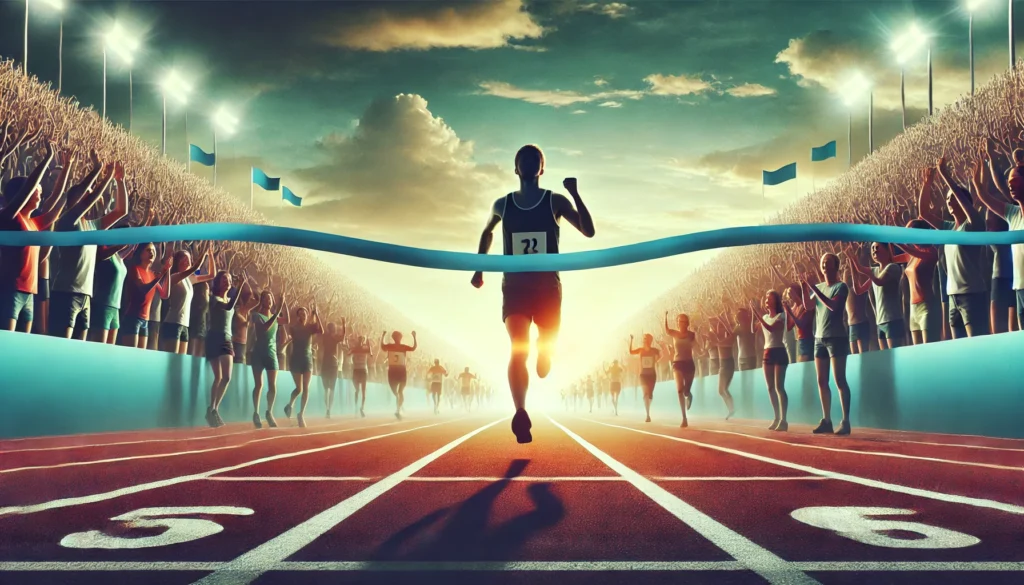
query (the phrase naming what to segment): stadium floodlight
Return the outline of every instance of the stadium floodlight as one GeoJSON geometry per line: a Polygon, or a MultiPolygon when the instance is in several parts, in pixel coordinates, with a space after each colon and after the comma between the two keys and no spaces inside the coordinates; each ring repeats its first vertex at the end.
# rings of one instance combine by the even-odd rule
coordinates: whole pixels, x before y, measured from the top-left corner
{"type": "MultiPolygon", "coordinates": [[[[172,69],[166,72],[160,83],[162,98],[162,127],[161,154],[166,155],[167,102],[167,96],[169,95],[182,105],[187,104],[188,96],[192,89],[191,84],[185,81],[177,70],[172,69]]],[[[187,139],[187,127],[186,129],[186,141],[187,139]]]]}
{"type": "Polygon", "coordinates": [[[102,111],[103,119],[106,119],[107,53],[112,52],[125,64],[129,66],[129,105],[130,109],[129,116],[129,131],[131,129],[133,114],[133,90],[131,65],[140,46],[140,42],[137,36],[130,34],[120,22],[114,21],[103,37],[102,41],[103,53],[103,94],[102,111]]]}
{"type": "MultiPolygon", "coordinates": [[[[60,90],[62,67],[63,24],[63,11],[65,4],[63,0],[40,0],[43,5],[54,11],[61,13],[59,45],[59,68],[58,93],[60,90]]],[[[25,11],[23,41],[23,67],[27,75],[28,53],[29,13],[29,0],[25,0],[25,11]]]]}
{"type": "Polygon", "coordinates": [[[973,22],[975,12],[987,4],[987,0],[966,0],[965,7],[969,16],[969,53],[970,75],[970,85],[971,95],[973,96],[975,92],[975,68],[973,22]]]}
{"type": "Polygon", "coordinates": [[[852,108],[866,92],[868,96],[868,131],[869,153],[873,151],[873,91],[871,82],[859,71],[851,74],[840,90],[843,102],[848,108],[848,167],[852,166],[852,108]]]}
{"type": "Polygon", "coordinates": [[[893,51],[900,66],[901,82],[901,103],[903,130],[907,128],[905,94],[905,64],[923,48],[927,46],[928,74],[928,112],[930,116],[933,112],[932,58],[929,35],[920,28],[917,23],[911,23],[907,30],[902,34],[895,38],[891,45],[893,51]]]}
{"type": "Polygon", "coordinates": [[[218,130],[225,133],[230,136],[236,132],[239,121],[237,117],[230,110],[227,106],[221,105],[214,113],[211,119],[213,128],[214,142],[214,159],[213,180],[214,186],[216,186],[218,162],[220,157],[217,151],[218,137],[218,130]]]}

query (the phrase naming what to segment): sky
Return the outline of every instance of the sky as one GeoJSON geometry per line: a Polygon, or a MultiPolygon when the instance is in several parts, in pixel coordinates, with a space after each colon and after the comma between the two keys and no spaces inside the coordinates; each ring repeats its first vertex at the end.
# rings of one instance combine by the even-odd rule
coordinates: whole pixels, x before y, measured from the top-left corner
{"type": "MultiPolygon", "coordinates": [[[[210,114],[224,104],[241,120],[236,135],[219,137],[218,184],[228,196],[250,201],[249,168],[259,167],[305,198],[302,208],[285,207],[277,193],[253,192],[254,206],[280,224],[426,248],[474,252],[491,202],[518,188],[512,160],[517,148],[530,142],[542,146],[549,162],[541,185],[560,192],[563,177],[578,177],[580,193],[595,218],[597,237],[587,240],[569,228],[562,230],[563,252],[604,248],[704,230],[758,223],[848,168],[867,153],[867,105],[863,95],[842,95],[851,73],[860,71],[873,85],[875,147],[901,132],[900,70],[889,44],[915,20],[933,39],[935,107],[941,108],[969,92],[968,18],[962,1],[721,0],[657,1],[549,0],[440,1],[376,2],[158,1],[72,3],[64,14],[64,93],[98,109],[103,91],[99,33],[114,19],[143,39],[133,63],[133,131],[157,147],[160,143],[161,103],[157,82],[172,67],[195,83],[188,107],[172,104],[168,110],[168,155],[184,161],[188,142],[213,150],[210,114]],[[798,180],[762,190],[760,172],[798,162],[798,180]],[[838,158],[810,166],[809,149],[837,139],[838,158]]],[[[482,291],[469,287],[469,274],[424,270],[335,256],[327,258],[362,286],[445,340],[483,358],[496,382],[504,376],[508,344],[500,318],[500,275],[487,275],[482,291]]],[[[714,255],[705,253],[564,276],[563,330],[550,388],[562,384],[601,357],[611,332],[714,255]]],[[[989,0],[975,15],[976,85],[1007,68],[1007,2],[989,0]]],[[[56,86],[59,17],[40,0],[30,0],[29,71],[56,86]]],[[[0,56],[21,60],[25,2],[0,2],[0,56]]],[[[923,51],[906,62],[908,123],[927,115],[926,57],[923,51]]],[[[129,126],[128,68],[112,57],[108,72],[108,114],[114,122],[129,126]]],[[[207,169],[193,165],[193,173],[213,177],[207,169]]]]}

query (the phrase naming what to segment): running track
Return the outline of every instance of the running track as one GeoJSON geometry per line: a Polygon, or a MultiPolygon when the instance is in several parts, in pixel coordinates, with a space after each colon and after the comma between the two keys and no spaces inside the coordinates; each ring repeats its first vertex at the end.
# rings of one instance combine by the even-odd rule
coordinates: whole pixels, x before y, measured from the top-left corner
{"type": "Polygon", "coordinates": [[[857,429],[851,438],[813,436],[796,424],[787,435],[767,432],[763,421],[725,422],[694,420],[690,429],[678,429],[666,418],[648,425],[629,417],[597,417],[534,413],[534,444],[516,445],[507,418],[491,415],[314,421],[310,428],[252,429],[237,423],[218,429],[181,429],[0,441],[0,583],[132,583],[159,584],[412,583],[766,583],[788,584],[1024,582],[1024,441],[857,429]]]}

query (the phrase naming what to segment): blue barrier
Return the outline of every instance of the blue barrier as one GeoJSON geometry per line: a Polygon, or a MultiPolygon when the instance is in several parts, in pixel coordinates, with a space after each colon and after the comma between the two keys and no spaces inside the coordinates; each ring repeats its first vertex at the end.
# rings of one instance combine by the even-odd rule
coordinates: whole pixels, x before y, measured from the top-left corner
{"type": "MultiPolygon", "coordinates": [[[[164,353],[0,331],[0,438],[203,425],[212,373],[204,360],[164,353]]],[[[1024,438],[1024,425],[1019,424],[1024,410],[1024,331],[850,356],[847,371],[853,394],[853,425],[891,429],[1024,438]]],[[[787,379],[791,422],[816,423],[821,416],[813,363],[790,364],[787,379]]],[[[731,386],[738,417],[769,420],[773,417],[761,370],[737,372],[731,386]]],[[[226,421],[248,421],[251,416],[252,377],[250,368],[237,366],[221,410],[226,421]]],[[[692,415],[722,418],[726,411],[717,393],[716,376],[696,381],[692,415]]],[[[655,418],[660,421],[678,420],[679,409],[673,381],[658,384],[654,399],[655,418]]],[[[390,413],[394,408],[389,389],[380,384],[368,387],[367,412],[390,413]]],[[[323,416],[323,393],[318,378],[312,379],[308,416],[323,416]]],[[[276,412],[279,419],[293,385],[290,374],[280,373],[276,412]]],[[[407,408],[424,412],[427,406],[423,389],[407,389],[407,408]]],[[[336,416],[352,416],[351,390],[336,397],[336,416]]],[[[833,420],[840,418],[839,400],[833,383],[833,420]]],[[[538,403],[544,388],[536,388],[531,400],[538,403]]],[[[629,405],[632,388],[624,389],[623,403],[629,405]]],[[[499,406],[505,396],[499,391],[499,406]]]]}
{"type": "Polygon", "coordinates": [[[700,232],[600,250],[552,255],[525,255],[517,256],[485,255],[415,248],[300,229],[251,224],[215,223],[146,227],[99,231],[65,232],[0,232],[0,246],[46,245],[61,246],[137,244],[151,242],[206,240],[219,241],[242,241],[293,246],[374,260],[426,268],[461,271],[502,272],[571,271],[608,267],[640,262],[704,250],[749,245],[819,241],[869,242],[876,241],[925,245],[951,244],[986,245],[1024,243],[1024,231],[994,232],[958,232],[859,224],[797,224],[750,226],[700,232]]]}
{"type": "MultiPolygon", "coordinates": [[[[11,438],[205,425],[212,371],[206,360],[160,352],[18,333],[0,331],[0,438],[11,438]]],[[[251,421],[253,378],[250,366],[236,365],[221,408],[221,413],[226,422],[251,421]]],[[[367,388],[366,414],[394,413],[394,400],[388,386],[370,383],[367,388]]],[[[344,393],[339,379],[332,414],[333,418],[354,417],[351,382],[346,383],[344,393]]],[[[279,371],[275,418],[284,421],[283,408],[295,386],[289,373],[279,371]]],[[[307,417],[312,418],[325,416],[323,392],[318,376],[311,381],[307,417]]],[[[405,409],[426,412],[425,391],[408,388],[405,409]]],[[[260,415],[267,409],[265,380],[260,415]]]]}

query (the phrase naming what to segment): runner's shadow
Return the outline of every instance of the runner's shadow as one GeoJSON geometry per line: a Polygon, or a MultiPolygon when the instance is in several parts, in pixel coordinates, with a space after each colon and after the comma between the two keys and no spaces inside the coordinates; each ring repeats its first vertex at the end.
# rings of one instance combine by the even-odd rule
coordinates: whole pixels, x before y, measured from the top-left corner
{"type": "Polygon", "coordinates": [[[489,485],[471,496],[459,505],[435,510],[397,533],[379,547],[372,557],[372,561],[453,561],[482,560],[497,561],[509,559],[535,534],[560,522],[565,513],[563,503],[553,494],[549,483],[533,483],[526,490],[534,506],[533,510],[512,518],[497,526],[489,526],[494,504],[515,477],[520,476],[528,464],[528,460],[517,459],[511,462],[503,478],[489,485]],[[430,529],[446,518],[446,524],[436,532],[430,529]]]}

